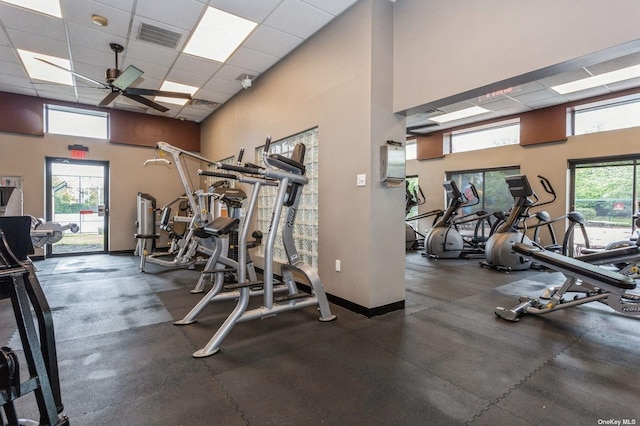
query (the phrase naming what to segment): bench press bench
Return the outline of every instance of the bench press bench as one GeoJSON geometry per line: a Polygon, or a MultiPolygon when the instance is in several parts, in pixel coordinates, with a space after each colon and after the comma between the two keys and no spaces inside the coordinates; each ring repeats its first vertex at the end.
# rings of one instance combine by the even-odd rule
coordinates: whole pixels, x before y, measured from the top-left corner
{"type": "Polygon", "coordinates": [[[640,256],[640,247],[624,247],[618,252],[612,251],[608,255],[601,254],[584,256],[580,259],[572,258],[531,245],[519,243],[514,243],[511,248],[516,252],[531,257],[533,261],[552,270],[563,273],[567,280],[559,287],[552,287],[546,290],[541,298],[520,297],[520,304],[512,309],[497,307],[495,313],[498,317],[511,321],[518,321],[523,314],[542,314],[583,304],[598,301],[625,315],[640,316],[640,296],[629,292],[637,287],[635,280],[629,276],[586,262],[592,256],[592,261],[600,263],[611,263],[611,259],[622,258],[629,259],[633,256],[640,256]],[[582,293],[582,296],[577,295],[569,300],[564,300],[565,294],[570,293],[582,293]]]}

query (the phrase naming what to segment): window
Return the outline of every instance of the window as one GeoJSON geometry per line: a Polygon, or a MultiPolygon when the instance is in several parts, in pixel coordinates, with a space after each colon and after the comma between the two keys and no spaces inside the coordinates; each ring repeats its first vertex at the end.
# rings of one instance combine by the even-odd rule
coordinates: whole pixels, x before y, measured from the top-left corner
{"type": "MultiPolygon", "coordinates": [[[[636,230],[635,220],[640,216],[639,194],[640,186],[640,156],[623,158],[612,158],[595,160],[570,160],[571,184],[571,210],[581,212],[586,221],[587,233],[590,247],[603,248],[612,243],[629,241],[630,236],[637,236],[632,232],[636,230]]],[[[574,242],[577,253],[586,243],[580,232],[574,232],[574,242]]]]}
{"type": "MultiPolygon", "coordinates": [[[[520,167],[509,167],[508,168],[477,170],[454,172],[447,172],[447,180],[451,180],[455,181],[459,189],[464,193],[471,183],[475,186],[479,196],[479,203],[475,205],[462,208],[461,214],[467,214],[482,210],[491,213],[498,211],[508,211],[513,204],[513,198],[504,179],[508,176],[520,173],[520,167]]],[[[485,233],[481,237],[487,237],[489,234],[489,223],[483,223],[483,229],[478,231],[485,233]]],[[[476,226],[472,223],[471,228],[476,226]]],[[[464,229],[459,230],[464,233],[464,229]]]]}
{"type": "Polygon", "coordinates": [[[519,119],[515,119],[487,125],[464,129],[452,132],[445,139],[444,153],[453,153],[464,152],[510,145],[519,144],[520,130],[520,126],[519,119]]]}
{"type": "Polygon", "coordinates": [[[103,112],[78,109],[53,105],[45,105],[46,133],[84,137],[100,139],[109,139],[108,126],[108,114],[103,112]]]}
{"type": "Polygon", "coordinates": [[[612,130],[640,126],[640,99],[622,100],[613,101],[612,103],[610,99],[606,105],[588,105],[572,111],[573,135],[579,135],[612,130]]]}
{"type": "MultiPolygon", "coordinates": [[[[305,144],[306,148],[305,158],[306,176],[309,180],[308,184],[304,186],[296,217],[293,233],[295,244],[302,261],[316,269],[318,268],[318,181],[318,128],[309,130],[272,143],[269,152],[287,156],[291,154],[296,143],[300,142],[305,144]]],[[[275,201],[277,188],[271,187],[262,187],[258,201],[258,229],[267,234],[271,220],[272,209],[275,201]]],[[[283,213],[274,248],[274,259],[282,263],[287,263],[287,258],[282,241],[281,234],[282,222],[286,219],[283,213]]],[[[262,165],[262,146],[256,149],[256,161],[262,165]]],[[[264,256],[264,245],[260,245],[257,251],[260,256],[264,256]]]]}
{"type": "Polygon", "coordinates": [[[416,160],[417,158],[417,142],[414,138],[414,140],[410,140],[406,142],[406,160],[416,160]]]}

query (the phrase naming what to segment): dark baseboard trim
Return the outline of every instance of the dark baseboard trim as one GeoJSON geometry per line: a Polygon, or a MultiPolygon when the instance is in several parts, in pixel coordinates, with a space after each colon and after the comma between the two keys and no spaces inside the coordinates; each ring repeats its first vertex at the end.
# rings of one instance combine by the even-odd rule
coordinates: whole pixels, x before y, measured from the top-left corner
{"type": "MultiPolygon", "coordinates": [[[[354,312],[365,316],[368,318],[381,315],[398,310],[401,310],[405,308],[405,301],[403,300],[373,308],[368,308],[331,294],[327,293],[327,299],[332,303],[354,312]]],[[[295,281],[300,289],[308,293],[311,293],[311,288],[309,285],[295,281]]],[[[274,277],[281,281],[282,277],[274,273],[274,277]]],[[[262,273],[264,272],[261,268],[255,267],[256,271],[262,273]]]]}
{"type": "Polygon", "coordinates": [[[108,254],[111,255],[133,255],[135,250],[133,249],[129,249],[131,250],[117,250],[109,251],[108,254]]]}

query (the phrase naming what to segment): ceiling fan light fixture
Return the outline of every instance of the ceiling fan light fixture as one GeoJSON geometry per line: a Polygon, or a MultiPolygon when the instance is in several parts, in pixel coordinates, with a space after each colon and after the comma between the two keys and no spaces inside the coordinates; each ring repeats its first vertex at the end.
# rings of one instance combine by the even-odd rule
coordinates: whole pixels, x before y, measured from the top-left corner
{"type": "Polygon", "coordinates": [[[108,26],[108,19],[105,17],[100,15],[94,14],[93,14],[91,18],[91,21],[95,24],[99,26],[104,27],[108,26]]]}

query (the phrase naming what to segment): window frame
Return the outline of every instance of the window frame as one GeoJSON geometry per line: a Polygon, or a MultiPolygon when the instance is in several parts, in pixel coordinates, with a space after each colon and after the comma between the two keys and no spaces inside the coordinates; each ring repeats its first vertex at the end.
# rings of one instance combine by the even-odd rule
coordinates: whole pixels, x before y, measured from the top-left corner
{"type": "Polygon", "coordinates": [[[520,141],[520,117],[516,117],[511,119],[468,127],[463,128],[448,132],[444,134],[443,141],[444,154],[454,154],[501,147],[515,145],[519,145],[520,141]],[[517,137],[515,141],[502,145],[484,145],[472,149],[454,150],[455,138],[469,135],[490,132],[509,127],[517,127],[517,137]]]}
{"type": "Polygon", "coordinates": [[[45,103],[44,106],[44,129],[47,134],[85,138],[89,139],[106,140],[110,140],[110,117],[109,113],[95,110],[84,109],[45,103]],[[51,131],[51,113],[53,111],[57,113],[70,114],[76,116],[88,116],[102,118],[104,119],[104,135],[92,136],[85,133],[78,133],[55,131],[51,131]]]}

